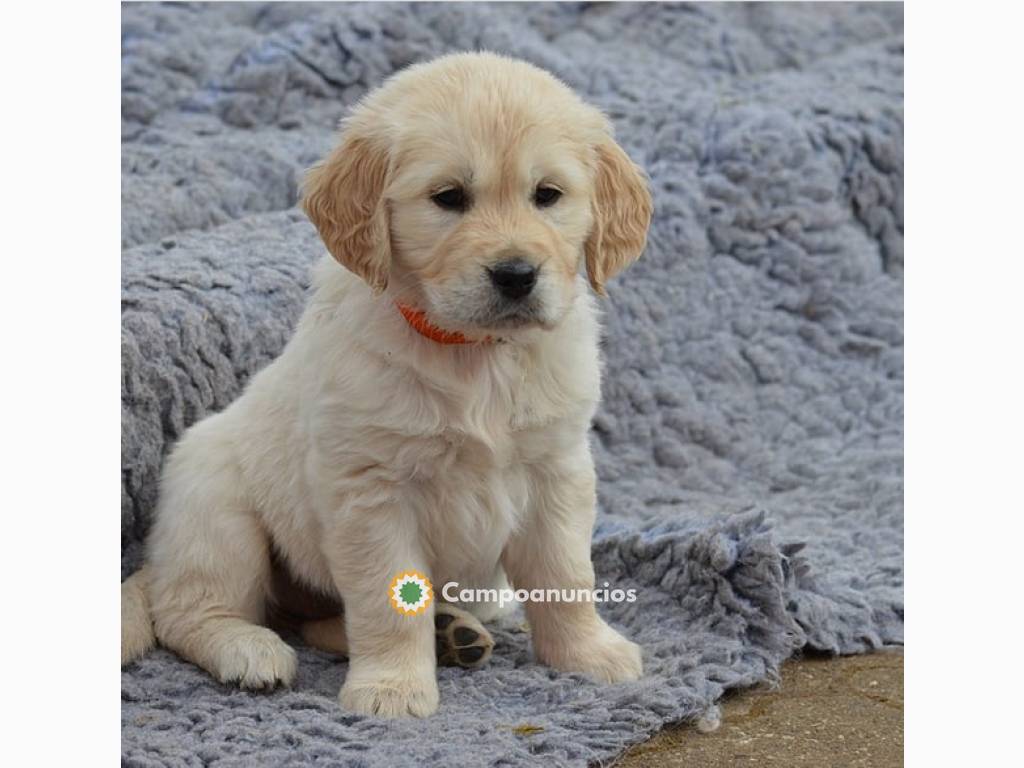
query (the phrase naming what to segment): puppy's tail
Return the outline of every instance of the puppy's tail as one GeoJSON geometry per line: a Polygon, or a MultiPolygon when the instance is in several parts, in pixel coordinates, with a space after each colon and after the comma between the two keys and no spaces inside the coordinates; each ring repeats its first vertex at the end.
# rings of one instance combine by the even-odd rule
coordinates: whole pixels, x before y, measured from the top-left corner
{"type": "Polygon", "coordinates": [[[156,642],[147,594],[149,578],[148,568],[144,566],[121,584],[121,666],[126,665],[140,658],[149,650],[155,646],[156,642]]]}

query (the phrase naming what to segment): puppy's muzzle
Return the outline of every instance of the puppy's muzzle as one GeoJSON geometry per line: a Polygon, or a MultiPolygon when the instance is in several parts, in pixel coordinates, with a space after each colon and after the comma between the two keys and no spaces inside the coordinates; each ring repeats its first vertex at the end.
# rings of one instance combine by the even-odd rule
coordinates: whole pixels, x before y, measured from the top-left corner
{"type": "Polygon", "coordinates": [[[530,294],[537,282],[538,269],[523,259],[513,259],[498,263],[487,270],[495,288],[504,298],[512,300],[521,300],[530,294]]]}

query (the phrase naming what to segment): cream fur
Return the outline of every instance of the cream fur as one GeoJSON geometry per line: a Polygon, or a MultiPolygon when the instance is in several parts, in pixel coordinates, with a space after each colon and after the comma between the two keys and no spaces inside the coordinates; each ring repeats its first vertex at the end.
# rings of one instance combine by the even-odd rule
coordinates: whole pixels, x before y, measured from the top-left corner
{"type": "MultiPolygon", "coordinates": [[[[595,290],[642,251],[652,208],[643,177],[611,139],[607,121],[555,79],[531,65],[487,54],[460,54],[402,72],[359,106],[347,122],[339,147],[307,179],[304,204],[333,256],[316,265],[312,298],[289,345],[229,408],[191,427],[167,460],[144,575],[122,588],[123,662],[149,648],[147,609],[160,642],[219,677],[256,688],[292,682],[296,654],[266,624],[276,561],[304,588],[342,603],[350,668],[340,698],[345,709],[384,716],[429,715],[438,707],[432,609],[417,617],[400,616],[389,607],[385,588],[397,571],[419,569],[437,585],[500,586],[507,577],[516,588],[589,588],[595,585],[589,550],[595,511],[595,479],[587,434],[599,397],[598,323],[594,301],[578,271],[585,264],[595,290]],[[528,317],[503,320],[484,275],[487,264],[514,254],[541,267],[528,317]],[[499,337],[498,344],[440,345],[416,333],[396,311],[395,300],[416,304],[437,324],[475,338],[499,337]],[[438,184],[462,183],[472,190],[473,206],[462,214],[442,210],[429,199],[438,184]],[[564,194],[555,206],[540,209],[530,201],[533,188],[555,182],[564,194]]],[[[640,649],[603,623],[590,603],[527,605],[536,656],[545,663],[611,683],[641,675],[640,649]]],[[[321,618],[305,630],[328,645],[334,620],[321,618]]]]}

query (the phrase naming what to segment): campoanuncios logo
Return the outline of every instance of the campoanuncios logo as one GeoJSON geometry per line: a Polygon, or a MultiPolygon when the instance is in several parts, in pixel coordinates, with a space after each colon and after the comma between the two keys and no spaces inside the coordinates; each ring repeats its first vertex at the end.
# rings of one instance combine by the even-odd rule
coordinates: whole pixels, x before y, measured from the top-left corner
{"type": "Polygon", "coordinates": [[[422,614],[433,600],[433,588],[428,578],[416,571],[412,570],[398,573],[391,582],[388,589],[388,594],[391,605],[399,614],[408,616],[422,614]]]}

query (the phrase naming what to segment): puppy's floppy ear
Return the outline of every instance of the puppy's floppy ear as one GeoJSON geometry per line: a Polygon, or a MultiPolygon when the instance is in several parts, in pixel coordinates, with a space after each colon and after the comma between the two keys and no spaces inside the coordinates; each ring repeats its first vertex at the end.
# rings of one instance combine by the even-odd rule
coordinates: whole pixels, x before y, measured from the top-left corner
{"type": "Polygon", "coordinates": [[[302,205],[331,254],[344,266],[367,282],[375,292],[383,291],[387,284],[391,257],[389,213],[383,195],[389,177],[389,157],[387,151],[371,138],[359,135],[349,128],[343,135],[340,145],[320,163],[309,170],[303,184],[302,205]]]}
{"type": "Polygon", "coordinates": [[[609,139],[595,147],[597,161],[593,205],[594,225],[584,247],[587,272],[592,288],[600,295],[605,295],[604,285],[606,281],[638,258],[644,248],[653,208],[652,200],[644,174],[613,140],[609,139]]]}

